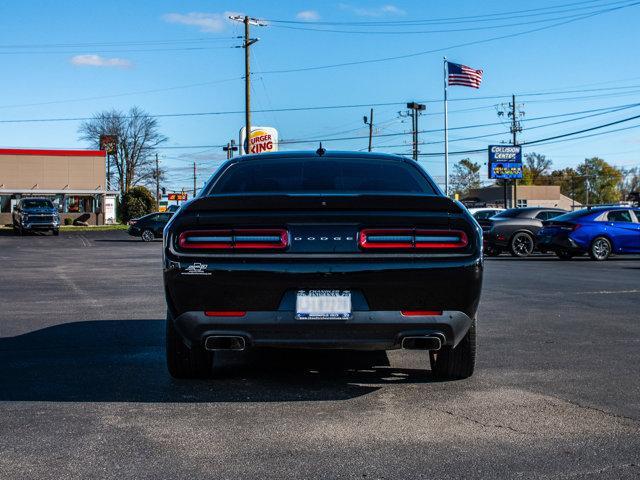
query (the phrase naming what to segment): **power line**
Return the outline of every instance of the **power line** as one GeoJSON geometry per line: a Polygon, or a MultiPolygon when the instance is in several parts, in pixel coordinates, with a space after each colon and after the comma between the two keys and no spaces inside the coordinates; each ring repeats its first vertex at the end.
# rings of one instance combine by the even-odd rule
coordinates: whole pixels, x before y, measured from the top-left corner
{"type": "MultiPolygon", "coordinates": [[[[502,24],[466,27],[438,29],[432,30],[395,30],[391,31],[369,30],[354,30],[334,29],[307,27],[284,25],[274,25],[274,27],[279,28],[302,31],[307,31],[323,33],[334,33],[364,35],[411,35],[422,34],[453,33],[488,30],[501,29],[519,26],[551,22],[569,19],[576,19],[586,14],[584,13],[572,13],[571,15],[567,15],[556,17],[502,24]]],[[[628,3],[628,0],[624,2],[614,2],[613,4],[619,5],[622,3],[628,3]]],[[[485,21],[494,22],[498,20],[493,19],[485,21]]],[[[571,11],[575,10],[565,10],[565,12],[571,11]]],[[[596,7],[587,7],[592,9],[596,7]]],[[[528,17],[522,16],[517,18],[528,17]]]]}
{"type": "MultiPolygon", "coordinates": [[[[366,26],[381,25],[406,25],[427,23],[440,22],[463,20],[478,21],[473,19],[481,19],[483,18],[543,11],[594,3],[598,3],[602,0],[590,0],[588,1],[583,1],[549,7],[543,7],[523,10],[476,15],[455,17],[450,17],[416,20],[369,21],[362,21],[358,22],[350,21],[315,21],[314,24],[323,25],[362,25],[366,26]]],[[[296,24],[307,24],[310,22],[304,21],[283,20],[273,19],[267,19],[268,22],[273,23],[296,24]]],[[[582,7],[585,8],[596,8],[594,7],[582,7]]]]}
{"type": "Polygon", "coordinates": [[[1,105],[0,109],[48,105],[55,104],[95,100],[120,97],[134,95],[138,95],[152,93],[157,93],[175,90],[211,85],[243,79],[243,77],[235,77],[233,78],[229,78],[210,81],[184,85],[162,88],[129,92],[117,94],[87,97],[72,99],[33,103],[25,104],[1,105]]]}
{"type": "MultiPolygon", "coordinates": [[[[381,106],[400,106],[405,104],[405,102],[379,102],[377,103],[343,104],[333,105],[322,105],[303,107],[288,107],[254,110],[257,113],[307,111],[341,109],[362,108],[381,106]]],[[[238,114],[244,114],[244,110],[229,110],[227,111],[205,112],[193,112],[162,114],[148,115],[152,117],[157,118],[212,116],[238,114]]],[[[8,119],[0,120],[0,123],[21,123],[54,122],[81,121],[91,120],[93,117],[56,117],[50,118],[8,119]]],[[[479,97],[454,99],[450,99],[451,102],[462,102],[489,99],[499,99],[508,98],[508,95],[492,95],[479,97]]],[[[593,96],[576,96],[545,100],[555,102],[559,101],[581,99],[586,99],[593,98],[593,96]]],[[[236,80],[240,78],[231,78],[197,84],[193,84],[190,86],[197,86],[236,80]]],[[[460,112],[488,108],[494,105],[490,105],[485,107],[476,107],[472,109],[460,110],[454,110],[450,112],[460,112]]],[[[614,93],[598,95],[598,97],[613,97],[622,95],[618,92],[612,92],[614,93]]],[[[441,100],[430,99],[432,100],[419,100],[420,103],[440,103],[441,100]]],[[[424,115],[438,115],[442,113],[432,112],[424,115]]],[[[624,92],[625,95],[637,92],[635,91],[624,92]]],[[[0,108],[9,108],[10,106],[0,106],[0,108]]],[[[558,94],[563,92],[553,92],[552,95],[558,94]]],[[[172,87],[171,89],[184,88],[182,87],[172,87]]],[[[638,87],[634,85],[628,88],[633,88],[638,87]]],[[[139,94],[144,93],[144,91],[136,93],[139,94]]],[[[159,91],[166,89],[152,90],[159,91]]],[[[531,93],[522,96],[532,95],[531,93]]],[[[537,102],[534,100],[528,103],[537,102]]]]}
{"type": "Polygon", "coordinates": [[[461,43],[435,49],[415,52],[407,54],[373,59],[338,63],[297,68],[284,69],[280,69],[258,72],[263,74],[286,73],[300,72],[336,68],[397,60],[416,57],[463,47],[487,43],[499,40],[511,38],[560,26],[614,11],[638,5],[640,1],[622,6],[614,7],[593,13],[585,14],[577,18],[566,20],[545,26],[514,33],[491,37],[479,40],[461,43]]]}

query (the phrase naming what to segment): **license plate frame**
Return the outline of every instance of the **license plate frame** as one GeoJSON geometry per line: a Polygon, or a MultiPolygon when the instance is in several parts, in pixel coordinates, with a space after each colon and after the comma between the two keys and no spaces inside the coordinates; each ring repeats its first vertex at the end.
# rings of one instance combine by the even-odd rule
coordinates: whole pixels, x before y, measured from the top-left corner
{"type": "Polygon", "coordinates": [[[309,290],[298,290],[296,294],[296,303],[295,318],[298,320],[347,320],[352,318],[352,296],[350,290],[307,289],[309,290]]]}

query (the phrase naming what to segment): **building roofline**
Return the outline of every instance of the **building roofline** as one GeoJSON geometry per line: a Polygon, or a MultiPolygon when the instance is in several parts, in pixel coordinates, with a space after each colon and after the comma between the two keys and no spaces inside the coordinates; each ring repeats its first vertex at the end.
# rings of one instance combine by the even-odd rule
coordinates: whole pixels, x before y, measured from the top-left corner
{"type": "Polygon", "coordinates": [[[2,188],[0,190],[0,194],[4,195],[17,194],[35,194],[39,195],[54,194],[81,195],[108,194],[106,195],[117,195],[121,192],[113,190],[97,189],[93,190],[87,189],[22,189],[18,188],[14,189],[2,188]]]}
{"type": "Polygon", "coordinates": [[[59,149],[32,149],[10,148],[0,148],[0,155],[15,155],[38,156],[68,156],[85,157],[106,156],[106,151],[102,150],[81,150],[59,149]]]}

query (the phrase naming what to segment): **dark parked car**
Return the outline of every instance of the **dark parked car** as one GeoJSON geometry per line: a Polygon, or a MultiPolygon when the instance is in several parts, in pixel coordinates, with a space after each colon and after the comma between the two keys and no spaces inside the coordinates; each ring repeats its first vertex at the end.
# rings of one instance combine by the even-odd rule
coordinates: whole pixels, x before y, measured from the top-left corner
{"type": "Polygon", "coordinates": [[[43,198],[22,198],[18,203],[12,214],[13,229],[20,235],[27,231],[44,230],[51,230],[55,236],[59,234],[60,218],[57,209],[49,199],[43,198]]]}
{"type": "Polygon", "coordinates": [[[640,210],[627,207],[600,207],[580,210],[564,214],[544,223],[544,227],[538,232],[538,242],[540,247],[554,252],[562,259],[570,259],[574,256],[587,253],[595,260],[605,260],[612,254],[640,253],[640,210]]]}
{"type": "Polygon", "coordinates": [[[167,363],[170,374],[177,378],[210,376],[215,351],[268,347],[387,350],[400,348],[428,350],[432,372],[435,378],[466,378],[474,372],[476,345],[476,317],[482,282],[481,230],[466,209],[443,195],[431,178],[415,161],[392,155],[344,152],[330,153],[320,149],[316,152],[286,152],[244,156],[224,162],[195,199],[183,205],[164,230],[164,280],[167,304],[167,363]]]}
{"type": "Polygon", "coordinates": [[[548,220],[565,213],[565,210],[554,208],[531,207],[527,208],[514,208],[503,211],[489,219],[479,221],[482,227],[485,253],[490,256],[495,256],[507,250],[515,257],[528,257],[534,250],[536,246],[536,235],[543,225],[543,221],[548,220]]]}
{"type": "Polygon", "coordinates": [[[135,219],[130,220],[129,223],[128,233],[133,236],[141,237],[142,240],[146,242],[150,242],[157,238],[161,238],[163,233],[164,228],[173,215],[173,212],[163,212],[161,213],[154,213],[135,219]]]}

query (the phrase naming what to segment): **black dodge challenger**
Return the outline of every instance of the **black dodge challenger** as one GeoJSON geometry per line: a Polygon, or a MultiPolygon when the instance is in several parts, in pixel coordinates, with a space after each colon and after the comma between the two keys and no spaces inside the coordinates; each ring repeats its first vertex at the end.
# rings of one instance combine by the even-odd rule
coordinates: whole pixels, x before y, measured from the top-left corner
{"type": "Polygon", "coordinates": [[[200,378],[210,376],[216,351],[267,347],[386,350],[402,348],[428,350],[433,377],[445,379],[466,378],[473,374],[476,352],[476,314],[481,292],[483,266],[481,229],[464,207],[444,196],[432,179],[415,161],[392,155],[326,151],[321,148],[314,152],[292,152],[249,155],[227,161],[215,172],[198,196],[181,208],[165,227],[163,256],[167,314],[167,362],[170,375],[179,378],[200,378]]]}

